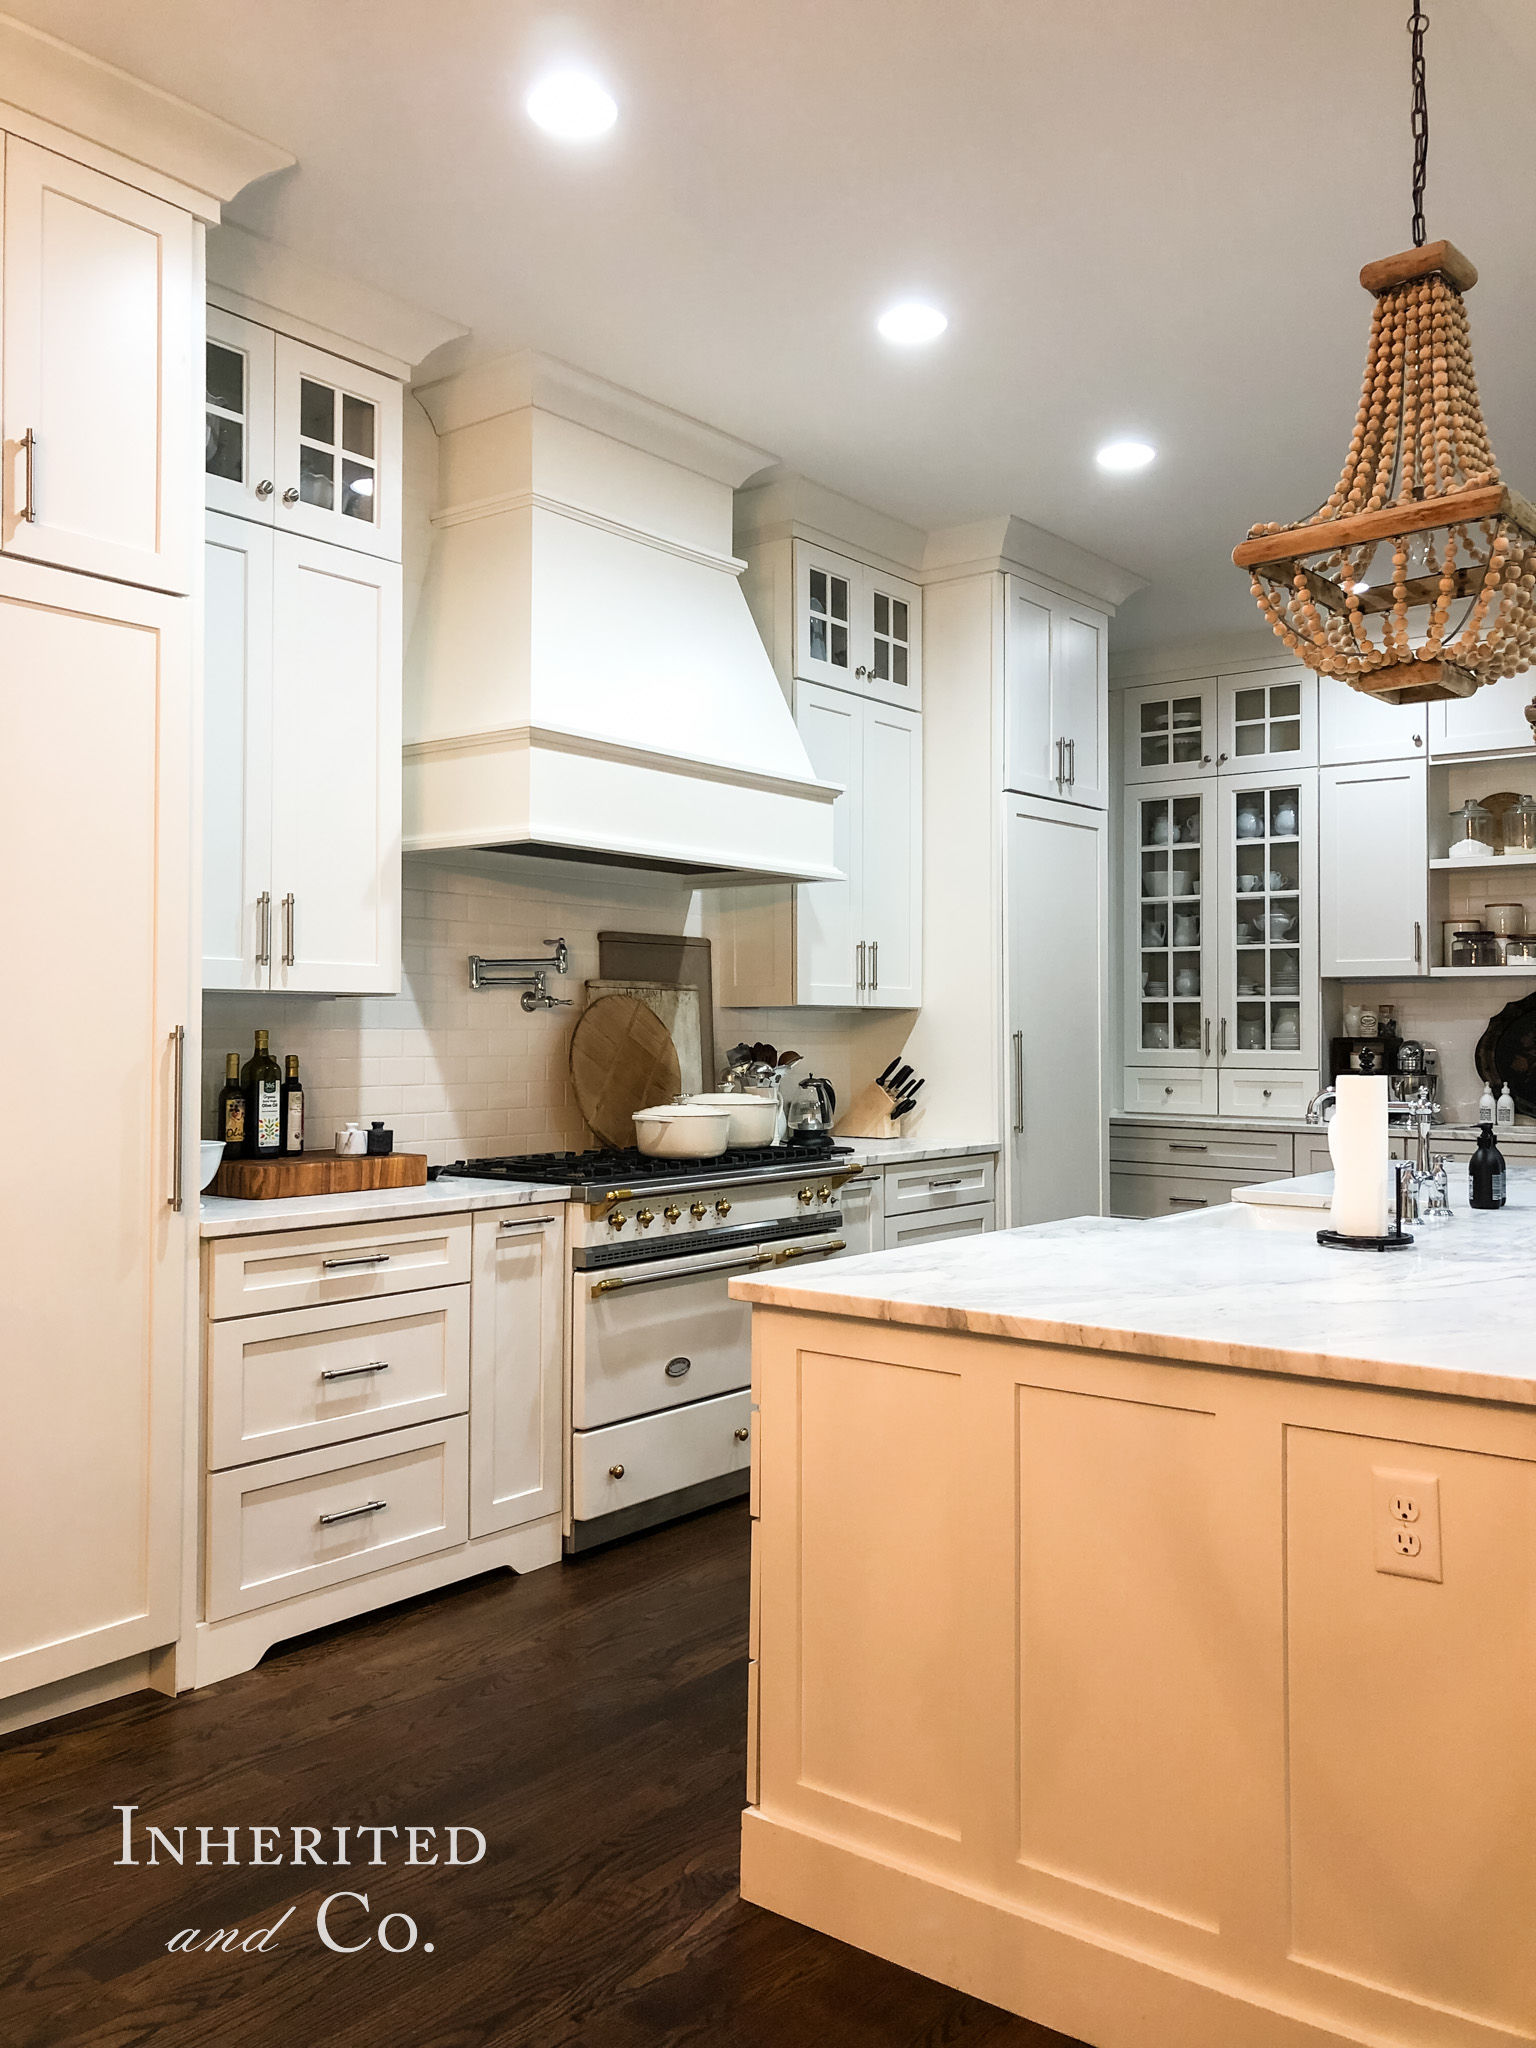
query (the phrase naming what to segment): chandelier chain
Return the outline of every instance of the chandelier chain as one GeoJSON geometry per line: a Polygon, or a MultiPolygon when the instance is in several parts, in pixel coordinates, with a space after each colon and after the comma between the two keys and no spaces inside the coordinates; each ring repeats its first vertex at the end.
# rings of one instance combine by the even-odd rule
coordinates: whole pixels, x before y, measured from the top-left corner
{"type": "Polygon", "coordinates": [[[1407,24],[1411,39],[1411,77],[1412,93],[1411,126],[1413,147],[1412,195],[1413,199],[1412,236],[1414,248],[1423,247],[1427,238],[1423,207],[1429,143],[1429,123],[1424,52],[1424,38],[1428,25],[1428,15],[1416,0],[1407,24]]]}

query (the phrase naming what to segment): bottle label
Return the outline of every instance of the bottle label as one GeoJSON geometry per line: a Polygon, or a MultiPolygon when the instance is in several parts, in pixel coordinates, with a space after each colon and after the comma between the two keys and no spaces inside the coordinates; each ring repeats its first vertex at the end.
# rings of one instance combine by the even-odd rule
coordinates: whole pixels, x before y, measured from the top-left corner
{"type": "Polygon", "coordinates": [[[245,1103],[243,1097],[236,1096],[226,1100],[224,1107],[224,1127],[222,1135],[226,1144],[240,1145],[244,1143],[245,1133],[245,1103]]]}
{"type": "Polygon", "coordinates": [[[293,1092],[288,1100],[284,1148],[291,1153],[302,1153],[304,1120],[302,1092],[293,1092]]]}
{"type": "Polygon", "coordinates": [[[257,1090],[255,1143],[258,1151],[275,1152],[281,1149],[281,1112],[279,1083],[275,1080],[259,1082],[257,1090]]]}
{"type": "Polygon", "coordinates": [[[1493,1172],[1491,1179],[1491,1187],[1493,1202],[1498,1206],[1502,1206],[1506,1198],[1506,1173],[1502,1166],[1493,1172]]]}

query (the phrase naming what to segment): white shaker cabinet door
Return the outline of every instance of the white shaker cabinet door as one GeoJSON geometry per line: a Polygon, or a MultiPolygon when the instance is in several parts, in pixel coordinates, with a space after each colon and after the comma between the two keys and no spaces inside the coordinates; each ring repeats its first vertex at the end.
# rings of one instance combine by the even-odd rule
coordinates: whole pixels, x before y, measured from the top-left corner
{"type": "Polygon", "coordinates": [[[862,649],[862,567],[854,561],[797,539],[794,544],[795,611],[795,674],[797,678],[849,690],[863,687],[855,679],[855,666],[868,667],[868,656],[862,649]]]}
{"type": "Polygon", "coordinates": [[[1511,676],[1479,688],[1469,697],[1430,705],[1429,743],[1431,755],[1437,758],[1468,754],[1529,752],[1536,741],[1524,711],[1534,692],[1531,674],[1511,676]]]}
{"type": "Polygon", "coordinates": [[[1042,795],[1060,796],[1065,772],[1059,775],[1060,754],[1051,706],[1051,605],[1048,597],[1012,576],[1006,579],[1004,746],[1004,784],[1010,790],[1042,795]]]}
{"type": "Polygon", "coordinates": [[[274,424],[273,415],[276,335],[273,330],[209,304],[204,352],[204,486],[208,509],[272,525],[276,506],[274,424]]]}
{"type": "Polygon", "coordinates": [[[286,336],[276,336],[274,420],[275,523],[280,530],[399,561],[401,552],[402,400],[399,382],[286,336]]]}
{"type": "Polygon", "coordinates": [[[5,471],[0,545],[15,555],[158,589],[184,593],[191,588],[195,475],[189,442],[193,411],[193,224],[186,212],[12,135],[5,139],[3,424],[5,471]]]}
{"type": "Polygon", "coordinates": [[[921,1004],[921,717],[872,701],[864,708],[862,758],[863,809],[862,896],[859,935],[867,941],[864,1000],[873,1007],[916,1008],[921,1004]]]}
{"type": "Polygon", "coordinates": [[[859,1002],[867,977],[867,943],[864,976],[856,972],[857,947],[863,942],[857,873],[864,832],[864,795],[862,765],[864,702],[846,691],[803,682],[796,687],[797,723],[816,777],[844,785],[844,793],[835,800],[833,861],[847,879],[798,885],[796,908],[796,1000],[803,1005],[852,1006],[859,1002]]]}
{"type": "Polygon", "coordinates": [[[6,1133],[24,1173],[12,1173],[2,1197],[4,1430],[0,1432],[0,1696],[9,1697],[174,1642],[178,1626],[186,1273],[196,1249],[196,1168],[175,1175],[177,1134],[183,1163],[197,1160],[194,1062],[177,1058],[176,1029],[188,1025],[190,873],[189,606],[182,600],[0,559],[0,857],[11,882],[0,898],[0,955],[6,966],[0,1057],[9,1078],[6,1133]]]}
{"type": "Polygon", "coordinates": [[[1428,919],[1427,769],[1421,760],[1322,769],[1319,790],[1320,862],[1319,972],[1325,977],[1418,976],[1426,971],[1428,919]]]}
{"type": "Polygon", "coordinates": [[[273,534],[253,521],[208,513],[205,552],[203,934],[203,987],[242,990],[269,987],[272,949],[271,840],[273,534]]]}
{"type": "Polygon", "coordinates": [[[272,729],[272,810],[273,988],[314,993],[392,993],[399,987],[401,782],[400,642],[401,598],[399,565],[278,532],[274,555],[272,729]]]}
{"type": "Polygon", "coordinates": [[[1065,796],[1072,801],[1102,809],[1108,806],[1108,742],[1107,626],[1103,616],[1072,605],[1057,605],[1052,620],[1052,702],[1055,721],[1064,744],[1065,796]]]}
{"type": "Polygon", "coordinates": [[[474,1220],[471,1355],[470,1532],[475,1538],[557,1512],[561,1508],[563,1315],[565,1283],[562,1212],[558,1204],[477,1213],[474,1220]]]}
{"type": "Polygon", "coordinates": [[[856,639],[855,684],[871,696],[915,712],[921,709],[921,589],[880,569],[864,567],[860,579],[859,602],[862,609],[862,630],[856,639]]]}
{"type": "Polygon", "coordinates": [[[1107,821],[1105,813],[1050,801],[1010,798],[1006,824],[1005,912],[1007,936],[1006,1101],[1008,1112],[1006,1171],[1006,1227],[1103,1212],[1107,1190],[1107,1099],[1104,1046],[1107,974],[1107,821]]]}
{"type": "Polygon", "coordinates": [[[1098,808],[1107,808],[1108,746],[1107,622],[1103,615],[1072,603],[1017,576],[1008,575],[1005,634],[1004,787],[1020,793],[1060,798],[1098,808]]]}
{"type": "Polygon", "coordinates": [[[1421,704],[1392,706],[1352,688],[1341,679],[1323,675],[1318,678],[1319,708],[1319,758],[1324,767],[1358,762],[1409,761],[1425,759],[1427,715],[1431,707],[1421,704]]]}

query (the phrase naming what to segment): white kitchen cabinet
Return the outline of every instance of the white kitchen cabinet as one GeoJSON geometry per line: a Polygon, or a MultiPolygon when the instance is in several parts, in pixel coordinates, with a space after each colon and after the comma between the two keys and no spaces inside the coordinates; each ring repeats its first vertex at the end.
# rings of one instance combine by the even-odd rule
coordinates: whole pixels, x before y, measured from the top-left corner
{"type": "Polygon", "coordinates": [[[194,506],[186,482],[191,469],[194,226],[187,213],[102,173],[11,135],[4,146],[3,379],[4,500],[0,544],[7,553],[165,591],[191,589],[194,506]]]}
{"type": "Polygon", "coordinates": [[[184,1071],[177,1033],[189,1024],[191,641],[185,600],[0,558],[0,857],[10,880],[0,904],[0,951],[7,965],[0,1057],[12,1082],[6,1129],[24,1173],[5,1212],[3,1367],[6,1423],[0,1439],[0,1551],[7,1563],[0,1617],[0,1693],[7,1697],[149,1652],[177,1638],[186,1277],[197,1226],[195,1079],[184,1071]]]}
{"type": "Polygon", "coordinates": [[[1005,636],[1004,786],[1012,792],[1059,798],[1100,809],[1108,807],[1108,739],[1107,620],[1103,614],[1052,593],[1017,576],[1008,575],[1005,636]]]}
{"type": "Polygon", "coordinates": [[[207,517],[205,645],[205,787],[204,986],[335,993],[393,993],[399,981],[400,801],[400,573],[398,565],[211,512],[207,517]]]}
{"type": "Polygon", "coordinates": [[[1385,975],[1397,979],[1421,975],[1427,970],[1428,898],[1427,767],[1422,759],[1324,768],[1319,777],[1320,871],[1319,953],[1322,976],[1354,979],[1385,975]]]}
{"type": "Polygon", "coordinates": [[[1218,780],[1219,915],[1217,1054],[1222,1071],[1317,1069],[1319,1062],[1317,908],[1317,771],[1305,770],[1273,776],[1224,775],[1218,780]]]}
{"type": "Polygon", "coordinates": [[[1317,678],[1312,670],[1301,666],[1278,671],[1270,670],[1217,678],[1218,747],[1216,768],[1223,773],[1264,774],[1317,765],[1317,678]]]}
{"type": "Polygon", "coordinates": [[[1395,706],[1374,699],[1337,678],[1321,675],[1318,680],[1319,702],[1319,762],[1325,766],[1425,758],[1429,706],[1418,704],[1395,706]]]}
{"type": "Polygon", "coordinates": [[[1181,683],[1145,685],[1126,689],[1121,695],[1123,708],[1124,772],[1127,782],[1183,780],[1216,770],[1217,737],[1216,681],[1212,678],[1181,683]]]}
{"type": "Polygon", "coordinates": [[[478,1212],[474,1219],[474,1267],[471,1346],[470,1535],[478,1537],[559,1512],[561,1504],[562,1439],[562,1376],[564,1295],[563,1212],[558,1204],[478,1212]]]}
{"type": "Polygon", "coordinates": [[[1007,1136],[1004,1164],[1007,1227],[1102,1212],[1106,1193],[1106,1102],[1104,1036],[1107,987],[1107,817],[1087,807],[1010,796],[1005,829],[1007,1136]]]}
{"type": "Polygon", "coordinates": [[[205,354],[204,463],[208,507],[288,532],[398,561],[401,547],[401,390],[396,380],[217,307],[209,307],[205,354]]]}
{"type": "Polygon", "coordinates": [[[1142,1068],[1193,1071],[1215,1066],[1214,1022],[1219,922],[1215,834],[1220,808],[1215,782],[1186,779],[1130,787],[1126,801],[1124,900],[1128,922],[1125,1030],[1127,1060],[1142,1068]]]}
{"type": "Polygon", "coordinates": [[[795,611],[794,624],[795,676],[915,710],[921,706],[921,592],[918,587],[875,566],[798,539],[794,544],[795,611]]]}
{"type": "Polygon", "coordinates": [[[922,903],[921,836],[922,770],[921,718],[912,712],[845,690],[802,681],[795,684],[796,721],[817,778],[844,785],[834,805],[834,861],[844,872],[844,880],[722,892],[711,909],[720,920],[715,942],[719,998],[724,1005],[917,1008],[921,1001],[922,903]]]}
{"type": "Polygon", "coordinates": [[[1478,754],[1529,753],[1536,744],[1536,737],[1523,712],[1534,694],[1531,674],[1511,676],[1479,688],[1472,696],[1429,705],[1429,749],[1433,759],[1478,754]]]}

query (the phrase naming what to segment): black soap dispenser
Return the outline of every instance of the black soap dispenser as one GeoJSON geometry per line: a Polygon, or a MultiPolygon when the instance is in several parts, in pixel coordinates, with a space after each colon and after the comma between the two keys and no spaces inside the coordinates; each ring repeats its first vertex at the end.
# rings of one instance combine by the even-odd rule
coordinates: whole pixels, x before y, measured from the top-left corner
{"type": "Polygon", "coordinates": [[[1506,1205],[1506,1171],[1504,1158],[1497,1148],[1491,1123],[1483,1121],[1479,1142],[1469,1161],[1469,1206],[1475,1209],[1499,1209],[1506,1205]]]}

